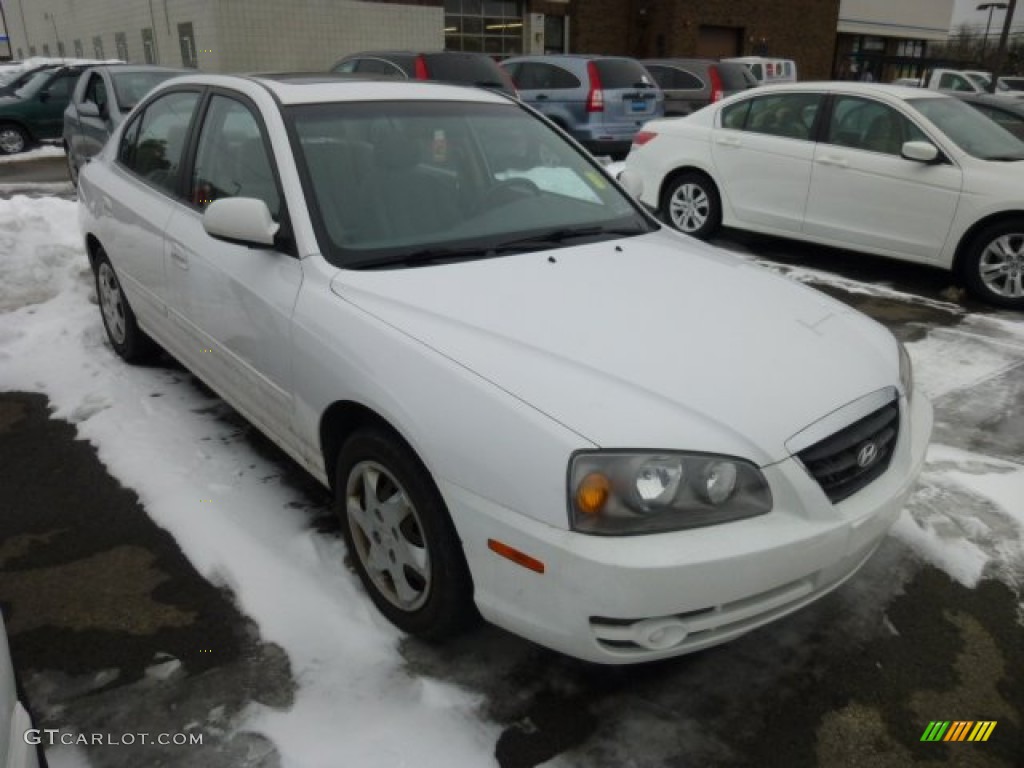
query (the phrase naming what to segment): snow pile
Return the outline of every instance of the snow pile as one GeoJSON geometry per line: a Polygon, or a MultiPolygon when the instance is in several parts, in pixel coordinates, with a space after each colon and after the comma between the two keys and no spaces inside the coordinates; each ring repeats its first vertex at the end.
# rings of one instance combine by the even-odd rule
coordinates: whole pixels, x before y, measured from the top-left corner
{"type": "Polygon", "coordinates": [[[136,491],[150,516],[174,536],[187,557],[206,578],[231,588],[241,609],[258,623],[263,640],[279,644],[287,652],[298,689],[290,712],[254,706],[238,727],[264,732],[280,750],[284,765],[319,766],[491,766],[498,727],[481,721],[476,696],[442,682],[410,676],[397,649],[399,633],[378,616],[345,564],[341,539],[314,531],[307,500],[280,480],[280,467],[260,457],[230,421],[210,415],[227,409],[193,386],[179,370],[128,367],[115,357],[105,339],[86,257],[79,243],[75,202],[19,198],[0,202],[0,286],[7,313],[0,316],[0,388],[42,391],[50,397],[56,416],[78,423],[79,434],[96,445],[101,460],[119,480],[136,491]]]}

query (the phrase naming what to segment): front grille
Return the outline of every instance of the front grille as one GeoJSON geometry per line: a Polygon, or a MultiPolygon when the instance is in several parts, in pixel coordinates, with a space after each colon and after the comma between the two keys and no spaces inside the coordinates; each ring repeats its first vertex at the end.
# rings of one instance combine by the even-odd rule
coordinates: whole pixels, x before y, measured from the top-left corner
{"type": "Polygon", "coordinates": [[[855,493],[883,474],[889,464],[896,445],[899,429],[899,410],[898,401],[893,401],[840,431],[796,454],[833,503],[839,502],[855,493]]]}

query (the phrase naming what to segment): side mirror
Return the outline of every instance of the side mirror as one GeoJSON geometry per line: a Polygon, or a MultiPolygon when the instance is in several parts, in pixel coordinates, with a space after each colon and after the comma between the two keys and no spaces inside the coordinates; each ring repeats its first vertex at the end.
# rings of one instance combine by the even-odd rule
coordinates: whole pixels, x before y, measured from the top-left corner
{"type": "Polygon", "coordinates": [[[101,111],[99,106],[93,102],[89,101],[79,103],[77,109],[80,117],[100,118],[101,114],[101,111]]]}
{"type": "Polygon", "coordinates": [[[280,225],[274,221],[265,202],[255,198],[237,197],[214,200],[206,209],[203,216],[203,225],[206,232],[212,237],[232,243],[253,247],[273,247],[280,225]]]}
{"type": "Polygon", "coordinates": [[[627,169],[621,172],[618,176],[619,182],[626,191],[634,198],[639,200],[643,191],[643,183],[641,178],[634,172],[627,169]]]}
{"type": "Polygon", "coordinates": [[[939,157],[939,149],[930,143],[925,141],[908,141],[903,144],[901,150],[901,156],[906,159],[922,163],[935,163],[939,157]]]}

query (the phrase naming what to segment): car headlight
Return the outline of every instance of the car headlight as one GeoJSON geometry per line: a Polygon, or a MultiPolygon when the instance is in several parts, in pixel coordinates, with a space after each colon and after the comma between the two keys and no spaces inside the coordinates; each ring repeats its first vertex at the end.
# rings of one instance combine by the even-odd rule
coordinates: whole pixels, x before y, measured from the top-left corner
{"type": "Polygon", "coordinates": [[[899,372],[901,387],[907,399],[908,403],[912,400],[914,384],[913,379],[913,372],[911,359],[905,347],[902,343],[897,341],[899,353],[899,372]]]}
{"type": "Polygon", "coordinates": [[[677,452],[642,452],[601,451],[577,453],[572,457],[569,470],[569,503],[571,527],[578,532],[607,535],[645,534],[713,525],[767,513],[772,509],[772,496],[766,480],[758,468],[750,462],[735,457],[677,452]]]}

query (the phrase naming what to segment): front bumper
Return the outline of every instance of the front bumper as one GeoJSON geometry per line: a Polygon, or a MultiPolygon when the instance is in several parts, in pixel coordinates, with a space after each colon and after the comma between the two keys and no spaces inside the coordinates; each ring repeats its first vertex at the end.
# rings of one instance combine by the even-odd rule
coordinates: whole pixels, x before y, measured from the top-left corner
{"type": "Polygon", "coordinates": [[[717,526],[663,534],[626,537],[597,537],[553,528],[485,500],[460,487],[442,483],[442,489],[462,541],[474,580],[476,605],[486,619],[517,634],[572,656],[597,663],[620,664],[648,661],[684,654],[722,643],[801,608],[839,586],[867,561],[897,518],[921,471],[932,426],[931,403],[918,391],[910,408],[902,400],[903,426],[889,469],[877,480],[835,506],[794,458],[763,469],[774,493],[774,510],[767,515],[717,526]],[[497,539],[543,562],[544,574],[528,571],[496,555],[487,548],[487,539],[497,539]]]}

